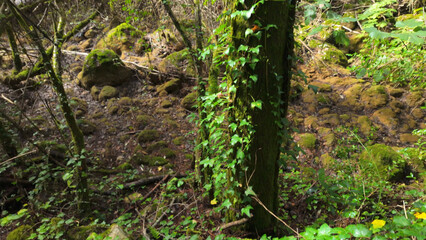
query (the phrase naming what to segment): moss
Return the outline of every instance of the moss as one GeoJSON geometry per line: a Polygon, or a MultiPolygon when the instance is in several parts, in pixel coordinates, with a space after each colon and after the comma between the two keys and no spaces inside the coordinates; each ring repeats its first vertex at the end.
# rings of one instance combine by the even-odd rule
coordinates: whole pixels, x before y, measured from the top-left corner
{"type": "Polygon", "coordinates": [[[408,143],[412,144],[417,142],[419,138],[418,136],[413,135],[409,133],[402,133],[404,134],[400,134],[399,138],[402,143],[408,143]]]}
{"type": "Polygon", "coordinates": [[[300,140],[298,142],[299,146],[303,148],[310,149],[314,149],[316,145],[317,141],[317,139],[315,135],[310,133],[306,133],[301,135],[300,136],[300,140]]]}
{"type": "Polygon", "coordinates": [[[321,58],[325,61],[331,63],[337,64],[345,67],[346,66],[348,65],[348,60],[346,56],[342,51],[331,45],[327,44],[326,44],[321,52],[321,58]]]}
{"type": "Polygon", "coordinates": [[[136,124],[138,128],[143,128],[147,126],[153,121],[153,117],[152,117],[148,115],[144,114],[142,115],[138,115],[136,118],[136,124]]]}
{"type": "Polygon", "coordinates": [[[338,115],[336,114],[326,114],[322,116],[323,120],[322,119],[321,124],[324,124],[330,126],[336,126],[340,125],[340,121],[338,115]]]}
{"type": "Polygon", "coordinates": [[[172,128],[174,128],[175,129],[180,127],[179,123],[176,121],[170,118],[166,118],[164,121],[164,123],[165,123],[172,128]]]}
{"type": "Polygon", "coordinates": [[[165,141],[161,140],[161,141],[156,142],[148,146],[146,150],[149,153],[151,153],[167,146],[167,143],[165,141]]]}
{"type": "Polygon", "coordinates": [[[395,181],[400,181],[404,179],[407,165],[405,161],[401,158],[399,154],[390,147],[383,144],[376,144],[371,146],[367,147],[360,156],[360,162],[363,168],[369,172],[374,178],[379,179],[395,181]]]}
{"type": "Polygon", "coordinates": [[[147,155],[142,157],[140,163],[145,165],[152,166],[163,166],[169,163],[170,162],[166,159],[162,157],[147,155]]]}
{"type": "Polygon", "coordinates": [[[94,133],[97,129],[96,125],[90,121],[85,119],[79,119],[77,123],[84,135],[86,135],[86,136],[94,133]]]}
{"type": "Polygon", "coordinates": [[[376,85],[371,87],[363,93],[362,93],[361,97],[361,101],[367,109],[376,109],[383,106],[387,104],[388,98],[384,87],[380,85],[376,85]]]}
{"type": "Polygon", "coordinates": [[[175,78],[163,84],[158,87],[157,88],[157,93],[161,93],[162,91],[166,91],[167,93],[171,93],[176,91],[179,90],[181,83],[181,79],[177,78],[175,78]]]}
{"type": "Polygon", "coordinates": [[[171,72],[176,72],[183,73],[187,75],[194,76],[195,74],[195,70],[192,63],[192,59],[187,49],[183,49],[183,50],[172,53],[162,60],[158,66],[159,71],[168,73],[171,72]]]}
{"type": "Polygon", "coordinates": [[[129,170],[133,169],[132,165],[130,163],[126,162],[122,164],[121,164],[115,168],[118,170],[124,171],[125,170],[129,170]]]}
{"type": "Polygon", "coordinates": [[[172,102],[166,99],[161,102],[161,107],[166,108],[168,108],[172,106],[172,102]]]}
{"type": "Polygon", "coordinates": [[[91,95],[94,100],[98,100],[98,96],[100,92],[99,88],[95,87],[97,86],[92,86],[90,92],[91,95]]]}
{"type": "Polygon", "coordinates": [[[328,168],[332,166],[335,162],[335,161],[328,153],[324,153],[326,154],[321,155],[320,159],[321,163],[324,168],[328,168]]]}
{"type": "Polygon", "coordinates": [[[373,113],[373,119],[379,122],[385,126],[390,129],[396,128],[398,123],[398,119],[396,118],[396,114],[392,109],[388,108],[383,108],[378,110],[373,113]]]}
{"type": "Polygon", "coordinates": [[[112,115],[117,113],[119,109],[119,108],[116,103],[118,101],[115,99],[110,99],[109,101],[108,99],[107,108],[107,112],[112,115]]]}
{"type": "Polygon", "coordinates": [[[191,154],[185,154],[184,157],[185,155],[185,159],[192,160],[193,160],[194,156],[191,154]]]}
{"type": "Polygon", "coordinates": [[[159,150],[159,154],[162,154],[160,155],[167,159],[172,159],[176,157],[176,153],[172,150],[168,148],[164,148],[159,150]]]}
{"type": "Polygon", "coordinates": [[[361,95],[363,87],[363,85],[361,84],[355,84],[342,93],[345,97],[345,100],[343,101],[343,105],[350,107],[351,107],[355,110],[360,110],[362,109],[362,105],[360,104],[359,99],[361,95]]]}
{"type": "Polygon", "coordinates": [[[404,93],[405,92],[404,89],[396,88],[393,88],[389,89],[389,94],[394,97],[397,98],[401,97],[404,93]]]}
{"type": "Polygon", "coordinates": [[[405,100],[408,106],[413,107],[424,105],[424,98],[422,96],[422,92],[420,91],[416,91],[418,92],[413,92],[408,95],[405,100]],[[423,100],[423,104],[422,102],[423,100]]]}
{"type": "Polygon", "coordinates": [[[324,145],[327,146],[332,146],[334,144],[335,140],[335,135],[332,133],[325,135],[324,138],[324,142],[325,140],[324,145]]]}
{"type": "Polygon", "coordinates": [[[68,239],[79,240],[86,240],[89,235],[93,232],[100,233],[105,230],[103,229],[105,228],[95,225],[91,225],[89,226],[80,226],[71,228],[67,233],[68,237],[68,239]]]}
{"type": "Polygon", "coordinates": [[[359,116],[357,120],[357,122],[360,132],[366,137],[370,136],[370,135],[372,128],[372,123],[368,116],[359,116]]]}
{"type": "Polygon", "coordinates": [[[415,119],[419,119],[419,120],[423,119],[425,114],[424,115],[425,110],[418,108],[414,109],[413,109],[411,113],[412,115],[415,119]]]}
{"type": "Polygon", "coordinates": [[[196,108],[197,93],[195,92],[194,92],[187,94],[181,101],[181,106],[186,109],[189,110],[195,110],[196,108]]]}
{"type": "Polygon", "coordinates": [[[96,48],[107,48],[113,50],[115,53],[120,54],[125,51],[131,51],[133,47],[133,43],[137,42],[134,47],[136,52],[141,52],[144,48],[145,43],[143,39],[143,33],[131,25],[127,23],[123,23],[112,29],[107,33],[105,38],[102,39],[97,43],[96,48]]]}
{"type": "Polygon", "coordinates": [[[118,105],[123,106],[131,106],[133,103],[132,99],[129,97],[123,97],[118,100],[118,105]]]}
{"type": "Polygon", "coordinates": [[[119,92],[118,91],[115,87],[109,86],[104,86],[100,92],[99,96],[99,100],[105,100],[118,96],[119,92]]]}
{"type": "Polygon", "coordinates": [[[127,80],[132,75],[132,71],[126,67],[117,54],[110,50],[93,49],[86,58],[83,67],[82,71],[79,75],[79,82],[84,88],[89,89],[94,85],[108,85],[115,86],[120,84],[127,80]]]}
{"type": "Polygon", "coordinates": [[[29,225],[23,225],[19,227],[18,227],[8,234],[6,240],[25,240],[29,238],[32,232],[32,227],[29,225]]]}
{"type": "Polygon", "coordinates": [[[82,99],[76,97],[72,97],[70,103],[71,107],[72,107],[74,112],[77,117],[80,117],[87,113],[88,109],[88,103],[82,99]]]}
{"type": "Polygon", "coordinates": [[[173,144],[178,145],[182,145],[184,142],[184,137],[180,136],[178,137],[177,137],[172,140],[173,144]]]}
{"type": "Polygon", "coordinates": [[[159,138],[160,134],[157,130],[142,130],[137,136],[138,141],[139,143],[143,143],[155,140],[159,138]]]}
{"type": "Polygon", "coordinates": [[[318,118],[314,116],[309,116],[304,119],[304,127],[307,128],[317,128],[318,126],[318,118]]]}

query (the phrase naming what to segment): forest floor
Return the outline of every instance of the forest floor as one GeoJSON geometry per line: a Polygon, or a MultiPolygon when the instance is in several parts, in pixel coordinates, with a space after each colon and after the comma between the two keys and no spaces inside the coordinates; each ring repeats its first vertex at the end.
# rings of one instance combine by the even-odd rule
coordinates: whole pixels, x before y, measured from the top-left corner
{"type": "MultiPolygon", "coordinates": [[[[174,201],[164,200],[165,187],[157,184],[167,182],[165,177],[145,186],[120,190],[127,183],[154,176],[182,176],[193,171],[194,142],[196,134],[195,123],[189,121],[196,112],[181,101],[194,91],[195,79],[187,74],[188,62],[184,60],[170,72],[157,73],[137,66],[152,67],[157,70],[166,57],[179,48],[179,44],[159,41],[151,46],[151,66],[147,65],[146,54],[122,53],[121,57],[133,71],[133,76],[124,83],[116,87],[118,94],[112,98],[100,100],[88,89],[79,86],[76,82],[85,57],[100,39],[97,34],[83,34],[83,38],[71,40],[66,46],[64,66],[64,86],[85,136],[86,148],[90,154],[90,184],[96,187],[97,196],[94,201],[98,216],[109,222],[129,212],[141,214],[144,210],[153,222],[161,220],[160,216],[151,216],[156,211],[148,208],[157,199],[156,204],[171,208],[174,213],[174,218],[193,214],[192,208],[197,204],[199,216],[210,216],[210,227],[221,225],[220,216],[213,212],[210,202],[200,197],[194,186],[187,182],[187,187],[178,188],[174,201]],[[160,87],[179,78],[176,88],[164,93],[160,87]],[[145,130],[153,135],[146,141],[138,141],[140,132],[145,130]],[[136,204],[130,200],[142,196],[151,200],[136,204]],[[159,157],[166,160],[160,162],[159,157]]],[[[380,143],[398,149],[414,146],[419,138],[411,134],[412,130],[425,128],[425,109],[419,108],[425,104],[426,94],[424,90],[413,92],[408,89],[389,85],[375,85],[368,79],[358,79],[346,68],[332,63],[326,66],[312,58],[296,66],[307,76],[306,83],[299,77],[294,78],[288,116],[293,130],[294,139],[304,151],[298,158],[299,162],[290,162],[288,168],[299,169],[326,169],[329,159],[361,153],[362,149],[355,151],[348,150],[354,145],[380,143]],[[313,143],[304,143],[308,135],[314,139],[313,143]],[[308,85],[315,85],[316,93],[308,85]]],[[[67,144],[68,133],[62,130],[63,123],[56,96],[45,77],[41,76],[36,78],[39,84],[32,88],[11,89],[4,85],[0,85],[0,95],[7,112],[14,113],[14,117],[21,127],[26,141],[53,142],[67,144]],[[32,122],[37,127],[29,127],[32,122]]],[[[310,221],[315,221],[315,217],[306,212],[306,199],[291,197],[281,210],[297,218],[290,225],[295,228],[310,221]]],[[[9,74],[13,62],[7,52],[2,52],[1,74],[9,74]]],[[[3,210],[14,211],[16,206],[2,206],[3,210]]],[[[16,186],[9,185],[11,195],[17,192],[16,186]]],[[[8,229],[0,230],[1,239],[5,239],[4,231],[8,229]]],[[[98,34],[104,30],[91,26],[98,34]]],[[[206,234],[213,236],[219,232],[212,231],[206,234]]],[[[245,234],[233,232],[233,236],[245,234]]],[[[201,224],[202,219],[194,219],[201,224]]],[[[36,157],[36,153],[28,156],[36,157]]]]}

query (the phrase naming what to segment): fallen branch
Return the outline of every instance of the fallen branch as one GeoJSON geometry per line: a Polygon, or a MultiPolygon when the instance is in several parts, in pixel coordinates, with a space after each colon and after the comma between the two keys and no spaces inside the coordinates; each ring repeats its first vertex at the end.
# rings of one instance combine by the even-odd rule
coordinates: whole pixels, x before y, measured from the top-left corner
{"type": "Polygon", "coordinates": [[[239,220],[238,220],[224,224],[223,224],[216,229],[218,231],[222,231],[224,230],[232,227],[241,225],[247,223],[249,220],[249,218],[244,218],[239,220]]]}

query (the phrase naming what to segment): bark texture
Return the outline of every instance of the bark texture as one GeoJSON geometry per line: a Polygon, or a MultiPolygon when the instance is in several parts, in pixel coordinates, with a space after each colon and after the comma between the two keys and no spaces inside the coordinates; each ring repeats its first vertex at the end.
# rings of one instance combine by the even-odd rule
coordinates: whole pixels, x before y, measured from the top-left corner
{"type": "MultiPolygon", "coordinates": [[[[276,212],[278,207],[278,185],[277,181],[279,168],[278,164],[280,149],[283,139],[279,133],[283,131],[282,120],[287,109],[290,81],[291,59],[293,44],[293,39],[292,35],[294,14],[294,1],[267,1],[256,8],[253,15],[247,20],[242,17],[233,18],[232,25],[233,31],[232,35],[235,48],[238,49],[242,44],[254,47],[261,45],[259,56],[259,61],[253,70],[247,63],[237,75],[241,75],[236,82],[237,90],[234,101],[235,107],[233,114],[235,119],[251,119],[253,127],[255,132],[250,143],[246,164],[248,171],[244,173],[242,177],[246,184],[252,187],[258,198],[270,211],[276,212]],[[252,36],[246,37],[245,33],[248,28],[252,29],[256,35],[261,31],[261,37],[252,36]],[[252,101],[262,100],[262,108],[250,107],[252,101]],[[257,76],[257,81],[251,81],[249,76],[257,76]]],[[[249,223],[249,230],[259,233],[263,233],[273,229],[275,218],[260,205],[253,201],[253,216],[249,223]]],[[[237,3],[237,10],[249,10],[256,1],[246,1],[244,5],[237,3]]],[[[241,132],[246,131],[241,128],[241,132]]]]}

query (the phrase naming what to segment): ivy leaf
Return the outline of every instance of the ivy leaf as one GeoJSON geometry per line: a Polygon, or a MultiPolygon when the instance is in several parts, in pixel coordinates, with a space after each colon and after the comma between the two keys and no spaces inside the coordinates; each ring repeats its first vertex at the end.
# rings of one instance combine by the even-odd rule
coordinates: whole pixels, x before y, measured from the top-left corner
{"type": "Polygon", "coordinates": [[[359,224],[355,224],[357,225],[350,225],[346,227],[346,231],[347,230],[355,237],[369,237],[373,234],[372,233],[365,225],[359,224]]]}
{"type": "Polygon", "coordinates": [[[240,45],[237,51],[241,52],[240,51],[246,52],[247,51],[249,47],[246,45],[240,45]]]}
{"type": "Polygon", "coordinates": [[[307,227],[303,233],[301,233],[301,236],[305,238],[306,239],[315,239],[315,234],[316,236],[317,231],[316,229],[311,227],[307,227]]]}
{"type": "Polygon", "coordinates": [[[251,186],[249,186],[245,191],[245,195],[248,196],[255,196],[256,195],[251,186]]]}
{"type": "Polygon", "coordinates": [[[222,204],[221,206],[226,208],[229,209],[229,208],[232,204],[229,199],[226,199],[222,204]]]}
{"type": "Polygon", "coordinates": [[[257,82],[258,78],[258,76],[256,75],[252,75],[249,77],[255,84],[257,82]]]}
{"type": "Polygon", "coordinates": [[[239,148],[236,155],[237,159],[243,159],[245,155],[243,151],[240,149],[239,148]]]}
{"type": "Polygon", "coordinates": [[[237,124],[235,123],[231,123],[229,126],[229,128],[233,131],[235,131],[237,128],[237,124]]]}
{"type": "Polygon", "coordinates": [[[326,224],[324,223],[318,230],[318,236],[330,236],[331,232],[332,229],[326,224]]]}
{"type": "Polygon", "coordinates": [[[261,110],[262,108],[262,103],[264,103],[260,100],[258,100],[256,101],[251,103],[251,107],[252,109],[257,108],[261,110]]]}
{"type": "Polygon", "coordinates": [[[241,210],[241,213],[247,215],[249,217],[251,217],[250,210],[254,208],[253,207],[249,205],[245,207],[241,210]]]}
{"type": "Polygon", "coordinates": [[[235,145],[235,144],[240,142],[240,143],[242,142],[242,138],[237,135],[239,134],[236,134],[232,136],[231,139],[231,144],[232,146],[235,145]]]}
{"type": "Polygon", "coordinates": [[[246,119],[242,119],[240,123],[240,127],[244,127],[243,126],[249,125],[249,123],[246,119]]]}

